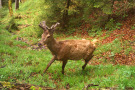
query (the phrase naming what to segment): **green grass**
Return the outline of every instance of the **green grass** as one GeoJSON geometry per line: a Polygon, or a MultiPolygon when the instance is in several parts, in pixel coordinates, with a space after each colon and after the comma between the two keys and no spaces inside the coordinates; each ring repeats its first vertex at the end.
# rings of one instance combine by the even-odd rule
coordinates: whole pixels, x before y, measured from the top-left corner
{"type": "Polygon", "coordinates": [[[122,49],[120,40],[117,38],[111,43],[109,43],[102,45],[98,45],[100,46],[96,48],[98,49],[94,52],[95,55],[99,54],[103,54],[103,53],[108,51],[111,52],[112,56],[113,55],[117,53],[120,53],[122,49]],[[119,47],[119,48],[118,49],[118,47],[119,47]]]}
{"type": "MultiPolygon", "coordinates": [[[[62,62],[56,61],[52,64],[46,73],[42,73],[51,59],[52,57],[51,53],[48,49],[42,50],[32,50],[30,46],[36,43],[41,39],[39,38],[38,38],[42,32],[42,30],[38,28],[38,25],[41,19],[39,16],[42,15],[42,12],[38,6],[42,3],[38,3],[38,0],[30,0],[30,1],[23,3],[20,5],[20,9],[13,14],[15,14],[14,16],[18,15],[22,15],[24,19],[15,19],[16,24],[30,24],[30,26],[28,27],[23,28],[19,28],[19,31],[14,30],[15,36],[13,33],[9,33],[5,28],[7,24],[8,26],[11,19],[8,15],[8,9],[2,9],[4,10],[4,14],[0,15],[2,16],[0,30],[0,81],[14,82],[19,83],[27,83],[42,86],[55,88],[60,89],[65,89],[68,84],[71,90],[82,89],[89,84],[94,84],[99,86],[93,86],[88,89],[93,89],[93,88],[97,89],[101,88],[112,87],[119,89],[125,89],[129,87],[135,88],[135,66],[118,65],[114,65],[110,63],[108,64],[92,65],[88,64],[83,72],[82,67],[84,63],[84,60],[74,61],[69,60],[65,68],[65,74],[64,76],[61,72],[62,68],[62,62]],[[17,41],[15,38],[20,37],[25,39],[28,43],[28,44],[23,41],[17,41]],[[37,6],[34,7],[34,9],[31,3],[33,3],[37,6]],[[39,10],[39,15],[35,15],[38,10],[39,10]],[[2,15],[6,15],[5,17],[2,15]],[[7,19],[9,18],[10,20],[7,19]]],[[[130,42],[124,42],[122,43],[119,38],[117,38],[111,43],[110,43],[103,45],[99,45],[99,46],[94,53],[95,57],[96,56],[103,57],[98,59],[99,60],[106,62],[106,58],[104,58],[109,56],[113,60],[115,58],[113,58],[116,53],[121,53],[124,47],[124,52],[127,56],[131,51],[133,51],[132,47],[129,46],[130,42]],[[104,56],[101,55],[106,52],[110,52],[111,53],[104,56]],[[128,46],[129,48],[126,47],[128,46]]],[[[64,36],[66,35],[58,34],[54,34],[54,37],[58,38],[59,37],[64,37],[59,40],[76,39],[81,39],[80,35],[66,37],[64,36]]],[[[96,33],[90,33],[90,35],[95,35],[93,36],[99,37],[103,34],[100,31],[95,34],[96,33]]],[[[103,39],[109,36],[104,36],[106,37],[100,38],[103,39]]],[[[94,57],[94,61],[96,59],[98,58],[94,57]]],[[[109,33],[111,32],[110,30],[109,33]]],[[[68,32],[71,33],[73,32],[68,32]]]]}
{"type": "MultiPolygon", "coordinates": [[[[61,69],[62,63],[58,61],[55,61],[44,75],[43,71],[47,65],[50,60],[52,56],[49,50],[43,50],[39,51],[35,50],[30,50],[26,48],[21,48],[16,46],[16,44],[25,45],[22,42],[10,39],[12,35],[5,30],[3,31],[2,29],[1,34],[2,32],[1,37],[3,37],[4,41],[4,43],[1,39],[0,43],[1,47],[0,48],[1,59],[0,67],[4,66],[6,67],[1,68],[0,71],[0,81],[18,82],[34,84],[35,85],[39,85],[46,86],[54,88],[66,88],[67,83],[68,84],[70,85],[70,89],[81,89],[85,86],[89,84],[94,84],[99,86],[91,87],[92,88],[96,88],[115,87],[121,89],[125,89],[126,87],[130,87],[135,88],[134,83],[135,85],[135,67],[133,66],[126,66],[116,65],[114,66],[110,64],[103,66],[105,65],[95,65],[97,66],[91,65],[87,65],[86,69],[83,72],[81,67],[85,63],[82,61],[68,61],[68,62],[65,69],[65,75],[61,75],[61,69]],[[11,41],[13,42],[13,46],[8,45],[7,41],[11,41]]],[[[118,44],[117,40],[115,40],[112,44],[113,46],[113,43],[118,44]]]]}

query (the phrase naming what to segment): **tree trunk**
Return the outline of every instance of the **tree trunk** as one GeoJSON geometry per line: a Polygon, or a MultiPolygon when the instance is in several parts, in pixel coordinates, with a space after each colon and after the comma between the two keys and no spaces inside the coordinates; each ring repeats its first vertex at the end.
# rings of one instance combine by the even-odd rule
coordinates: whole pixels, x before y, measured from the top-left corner
{"type": "Polygon", "coordinates": [[[18,1],[21,3],[21,0],[18,1]]]}
{"type": "Polygon", "coordinates": [[[70,1],[72,0],[67,0],[66,10],[65,8],[63,15],[63,20],[62,27],[65,28],[67,27],[68,21],[68,10],[70,5],[70,1]]]}
{"type": "MultiPolygon", "coordinates": [[[[112,11],[113,9],[114,1],[116,0],[112,0],[111,3],[112,3],[111,8],[112,11]]],[[[112,14],[109,14],[108,16],[108,20],[107,20],[108,22],[111,18],[112,14]]]]}
{"type": "Polygon", "coordinates": [[[2,0],[0,0],[0,8],[2,8],[2,0]]]}
{"type": "Polygon", "coordinates": [[[21,0],[22,4],[23,3],[27,0],[21,0]]]}
{"type": "Polygon", "coordinates": [[[10,16],[14,15],[13,14],[12,5],[12,0],[8,0],[8,5],[10,16]]]}
{"type": "Polygon", "coordinates": [[[18,10],[19,8],[19,0],[15,0],[15,10],[18,10]]]}

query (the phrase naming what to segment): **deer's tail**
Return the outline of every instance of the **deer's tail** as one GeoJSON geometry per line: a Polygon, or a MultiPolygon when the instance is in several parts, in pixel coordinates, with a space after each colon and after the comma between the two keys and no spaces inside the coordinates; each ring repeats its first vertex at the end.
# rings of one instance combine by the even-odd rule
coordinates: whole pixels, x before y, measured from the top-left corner
{"type": "Polygon", "coordinates": [[[96,45],[96,43],[100,41],[97,39],[93,39],[92,42],[95,47],[96,45]]]}

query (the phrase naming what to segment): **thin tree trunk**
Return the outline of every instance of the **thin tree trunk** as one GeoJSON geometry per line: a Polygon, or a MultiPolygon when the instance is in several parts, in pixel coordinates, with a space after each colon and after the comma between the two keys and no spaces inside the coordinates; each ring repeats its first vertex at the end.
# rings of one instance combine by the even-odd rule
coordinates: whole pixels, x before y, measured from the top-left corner
{"type": "MultiPolygon", "coordinates": [[[[113,11],[113,7],[114,3],[115,0],[112,0],[111,3],[112,3],[111,8],[112,12],[113,11]]],[[[108,22],[111,18],[112,14],[109,14],[108,17],[108,22]]]]}
{"type": "Polygon", "coordinates": [[[21,0],[18,1],[21,3],[21,0]]]}
{"type": "Polygon", "coordinates": [[[67,27],[68,21],[68,10],[70,5],[70,1],[72,0],[67,0],[67,3],[65,11],[64,9],[63,18],[63,23],[62,27],[65,28],[67,27]]]}
{"type": "Polygon", "coordinates": [[[19,0],[15,0],[15,10],[18,10],[19,8],[19,0]]]}
{"type": "Polygon", "coordinates": [[[0,0],[0,8],[2,8],[2,0],[0,0]]]}
{"type": "Polygon", "coordinates": [[[12,4],[12,0],[9,0],[8,3],[9,11],[11,17],[13,15],[12,4]]]}

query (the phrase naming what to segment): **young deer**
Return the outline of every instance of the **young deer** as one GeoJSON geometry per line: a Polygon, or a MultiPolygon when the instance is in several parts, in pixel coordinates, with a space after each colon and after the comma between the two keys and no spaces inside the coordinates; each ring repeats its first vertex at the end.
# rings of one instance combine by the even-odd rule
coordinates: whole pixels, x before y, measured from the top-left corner
{"type": "Polygon", "coordinates": [[[45,73],[52,63],[56,60],[62,61],[63,62],[62,67],[62,74],[64,74],[64,69],[66,64],[68,60],[78,60],[83,59],[85,60],[85,64],[82,67],[82,69],[86,69],[85,68],[87,64],[93,56],[93,53],[95,49],[95,44],[93,44],[97,41],[90,42],[89,40],[70,40],[60,41],[56,41],[53,36],[53,33],[57,25],[61,24],[60,23],[56,23],[56,24],[51,26],[51,28],[47,27],[46,22],[44,21],[42,21],[39,25],[44,31],[42,35],[42,39],[41,40],[38,44],[39,47],[45,44],[46,44],[49,49],[51,52],[53,56],[53,57],[49,63],[48,64],[45,70],[44,69],[44,73],[45,73]]]}

